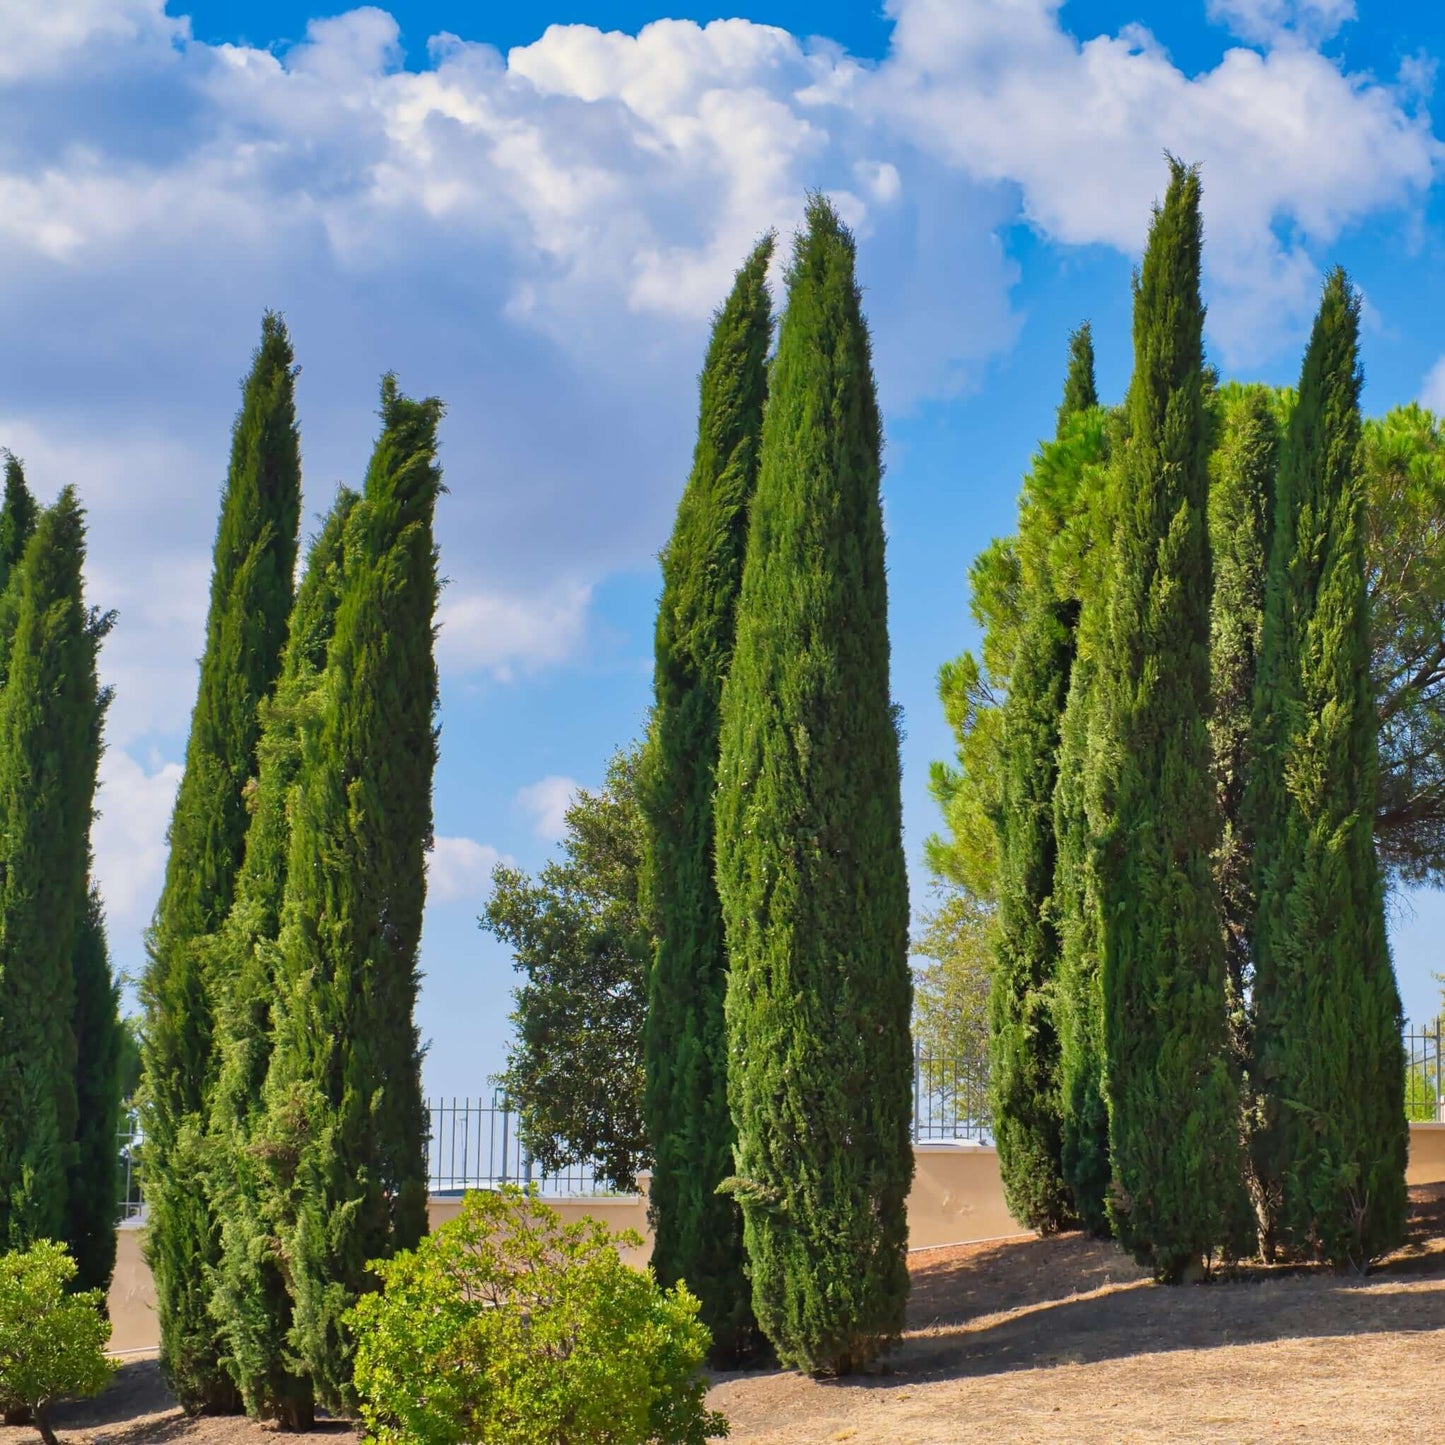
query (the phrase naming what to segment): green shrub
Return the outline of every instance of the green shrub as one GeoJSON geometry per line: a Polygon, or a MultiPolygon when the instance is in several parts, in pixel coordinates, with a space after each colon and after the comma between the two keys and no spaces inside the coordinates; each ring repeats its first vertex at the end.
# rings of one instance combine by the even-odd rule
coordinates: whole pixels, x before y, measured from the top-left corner
{"type": "Polygon", "coordinates": [[[0,1406],[10,1418],[28,1413],[47,1445],[57,1445],[48,1417],[51,1406],[60,1398],[95,1395],[106,1386],[116,1365],[103,1354],[110,1333],[102,1291],[66,1293],[78,1269],[63,1245],[43,1240],[24,1251],[0,1255],[0,1406]]]}
{"type": "Polygon", "coordinates": [[[702,1363],[711,1339],[698,1317],[698,1301],[681,1286],[663,1292],[652,1275],[622,1263],[616,1247],[643,1243],[633,1231],[615,1235],[593,1219],[561,1227],[558,1215],[531,1195],[510,1190],[467,1195],[458,1216],[412,1250],[373,1264],[384,1290],[361,1298],[347,1319],[356,1339],[355,1384],[368,1430],[383,1445],[619,1445],[697,1445],[728,1432],[723,1416],[705,1409],[702,1363]]]}

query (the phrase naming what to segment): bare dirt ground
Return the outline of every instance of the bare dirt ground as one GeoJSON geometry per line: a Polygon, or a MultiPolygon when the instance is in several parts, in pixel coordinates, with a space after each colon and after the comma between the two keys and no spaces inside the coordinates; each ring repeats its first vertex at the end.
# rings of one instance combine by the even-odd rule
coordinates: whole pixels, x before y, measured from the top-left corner
{"type": "Polygon", "coordinates": [[[738,1445],[847,1441],[860,1445],[960,1445],[964,1442],[1429,1441],[1445,1438],[1438,1369],[1445,1346],[1445,1185],[1415,1189],[1408,1244],[1363,1280],[1320,1270],[1244,1268],[1211,1284],[1176,1288],[1155,1287],[1119,1250],[1076,1234],[969,1246],[914,1255],[910,1328],[885,1373],[844,1381],[816,1381],[783,1372],[719,1378],[709,1402],[728,1415],[738,1445]]]}
{"type": "MultiPolygon", "coordinates": [[[[1027,1238],[915,1254],[909,1331],[885,1372],[845,1381],[817,1381],[778,1371],[718,1377],[709,1404],[727,1413],[737,1445],[797,1445],[848,1441],[858,1445],[961,1445],[965,1442],[1426,1441],[1444,1439],[1438,1365],[1445,1349],[1445,1184],[1413,1190],[1411,1240],[1365,1280],[1318,1270],[1245,1268],[1212,1284],[1171,1289],[1154,1286],[1118,1249],[1074,1234],[1047,1240],[1027,1238]]],[[[173,1406],[152,1357],[128,1359],[103,1397],[57,1410],[56,1425],[66,1445],[244,1445],[275,1434],[238,1418],[188,1420],[173,1406]]],[[[356,1445],[360,1433],[346,1422],[326,1422],[317,1433],[342,1445],[356,1445]]],[[[38,1440],[34,1431],[0,1427],[0,1445],[38,1440]]]]}

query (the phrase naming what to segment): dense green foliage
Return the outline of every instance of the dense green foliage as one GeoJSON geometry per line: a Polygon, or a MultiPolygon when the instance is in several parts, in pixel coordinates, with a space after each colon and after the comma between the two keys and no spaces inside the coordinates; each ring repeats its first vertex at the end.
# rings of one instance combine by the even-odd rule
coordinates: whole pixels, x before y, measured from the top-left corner
{"type": "Polygon", "coordinates": [[[1221,830],[1216,856],[1216,874],[1225,930],[1231,1067],[1242,1076],[1249,1060],[1248,993],[1251,977],[1254,900],[1252,874],[1253,839],[1243,805],[1252,756],[1252,717],[1256,669],[1262,629],[1266,573],[1280,441],[1280,402],[1267,387],[1230,385],[1215,396],[1215,446],[1210,459],[1209,519],[1214,581],[1211,614],[1212,707],[1210,729],[1221,830]]]}
{"type": "Polygon", "coordinates": [[[356,1385],[369,1435],[383,1445],[460,1445],[483,1440],[500,1445],[697,1445],[728,1433],[725,1419],[705,1408],[706,1377],[701,1367],[709,1333],[697,1318],[698,1302],[681,1285],[663,1292],[651,1274],[625,1265],[617,1248],[642,1245],[636,1233],[616,1236],[592,1219],[561,1226],[556,1214],[530,1196],[511,1190],[467,1194],[458,1216],[418,1246],[376,1266],[385,1288],[359,1300],[348,1324],[357,1337],[356,1385]]]}
{"type": "Polygon", "coordinates": [[[520,1113],[522,1139],[538,1165],[551,1174],[584,1160],[596,1160],[599,1174],[621,1192],[636,1188],[636,1173],[651,1161],[643,1116],[643,1027],[646,1004],[646,973],[654,942],[639,898],[645,831],[639,796],[642,746],[636,745],[612,757],[602,789],[580,792],[567,810],[562,858],[547,864],[535,880],[506,865],[497,866],[482,924],[513,949],[515,965],[527,980],[515,991],[514,1034],[501,1084],[509,1101],[520,1113]]]}
{"type": "Polygon", "coordinates": [[[912,1176],[907,882],[902,848],[898,732],[890,697],[884,540],[879,495],[881,433],[850,236],[825,200],[814,196],[788,272],[788,299],[772,370],[732,663],[724,694],[717,811],[718,879],[731,961],[727,997],[730,1105],[737,1130],[736,1177],[728,1184],[741,1204],[756,1319],[784,1363],[842,1374],[865,1365],[899,1335],[907,1294],[905,1202],[912,1176]]]}
{"type": "Polygon", "coordinates": [[[421,1095],[419,1039],[414,1019],[427,852],[432,842],[432,777],[436,758],[434,624],[438,585],[432,520],[442,480],[435,458],[440,402],[405,398],[390,375],[381,386],[381,429],[361,496],[346,526],[344,574],[316,708],[302,723],[276,969],[273,1047],[265,1090],[268,1135],[296,1149],[290,1208],[279,1208],[278,1231],[294,1308],[290,1341],[299,1368],[310,1377],[319,1402],[333,1409],[351,1404],[352,1343],[342,1317],[359,1296],[376,1286],[371,1263],[414,1245],[426,1229],[425,1116],[421,1095]]]}
{"type": "Polygon", "coordinates": [[[102,902],[98,892],[91,886],[72,957],[75,1006],[72,1023],[76,1047],[77,1133],[67,1187],[66,1241],[77,1266],[77,1288],[107,1290],[110,1284],[116,1257],[115,1215],[119,1189],[119,1156],[117,1146],[121,1104],[122,1031],[119,1016],[119,989],[111,970],[102,902]]]}
{"type": "Polygon", "coordinates": [[[143,1122],[149,1223],[146,1250],[156,1282],[163,1369],[175,1395],[188,1410],[230,1411],[240,1400],[221,1363],[221,1344],[210,1308],[210,1274],[219,1260],[219,1228],[206,1199],[202,1153],[209,1093],[216,1071],[213,1004],[198,941],[221,926],[231,903],[248,821],[244,789],[255,773],[259,704],[275,686],[292,601],[300,501],[300,456],[294,404],[295,361],[284,323],[268,312],[233,431],[231,456],[216,535],[205,645],[182,778],[171,821],[165,883],[147,943],[149,959],[141,990],[145,1010],[143,1122]]]}
{"type": "Polygon", "coordinates": [[[251,1416],[278,1419],[291,1428],[309,1424],[314,1406],[310,1382],[292,1368],[286,1341],[293,1317],[279,1238],[294,1182],[295,1152],[266,1128],[264,1088],[270,1052],[277,944],[290,839],[288,810],[300,765],[302,720],[314,713],[341,589],[345,527],[358,498],[344,488],[313,542],[292,615],[282,671],[273,697],[262,701],[257,777],[247,793],[252,816],[232,907],[223,928],[206,942],[205,967],[214,984],[219,1072],[210,1107],[210,1192],[221,1232],[221,1255],[211,1305],[225,1341],[225,1364],[251,1416]]]}
{"type": "Polygon", "coordinates": [[[104,1353],[110,1330],[103,1289],[76,1292],[77,1267],[63,1246],[47,1239],[24,1250],[0,1254],[0,1407],[8,1416],[27,1415],[48,1445],[59,1445],[49,1418],[52,1405],[64,1398],[96,1395],[109,1381],[116,1367],[104,1353]]]}
{"type": "Polygon", "coordinates": [[[716,1189],[733,1171],[734,1130],[727,1102],[727,1052],[724,1017],[727,959],[714,862],[714,800],[722,689],[732,651],[735,610],[742,579],[750,503],[756,486],[772,323],[766,276],[774,245],[771,234],[754,249],[715,321],[700,383],[700,406],[693,466],[662,561],[663,587],[657,617],[652,741],[644,797],[648,829],[646,869],[657,939],[649,980],[644,1042],[646,1119],[654,1160],[648,1200],[655,1238],[652,1262],[660,1280],[684,1279],[702,1302],[702,1319],[712,1333],[714,1363],[730,1365],[756,1349],[756,1330],[744,1267],[741,1215],[734,1200],[716,1189]]]}
{"type": "Polygon", "coordinates": [[[1445,440],[1438,417],[1412,403],[1364,423],[1359,465],[1365,488],[1363,526],[1372,641],[1371,673],[1377,710],[1379,766],[1375,832],[1380,862],[1394,879],[1438,885],[1445,881],[1445,440]]]}
{"type": "Polygon", "coordinates": [[[1357,298],[1338,269],[1329,278],[1305,360],[1279,472],[1256,694],[1255,757],[1248,802],[1255,866],[1254,1084],[1260,1113],[1251,1153],[1271,1225],[1292,1248],[1360,1267],[1399,1242],[1404,1226],[1406,1133],[1400,1004],[1386,939],[1382,881],[1372,838],[1377,748],[1364,542],[1364,491],[1357,465],[1360,438],[1357,298]]]}
{"type": "Polygon", "coordinates": [[[1234,1226],[1239,1175],[1237,1106],[1225,1052],[1225,961],[1211,859],[1218,833],[1208,732],[1211,565],[1207,520],[1207,446],[1199,275],[1201,233],[1198,172],[1173,161],[1169,192],[1154,218],[1134,296],[1134,372],[1127,399],[1129,437],[1120,457],[1106,649],[1098,660],[1102,735],[1088,757],[1101,802],[1100,857],[1101,972],[1113,1190],[1110,1215],[1121,1241],[1162,1280],[1177,1280],[1227,1242],[1234,1226]]]}
{"type": "MultiPolygon", "coordinates": [[[[1064,525],[1060,510],[1075,499],[1043,484],[1051,472],[1041,464],[1025,494],[1021,532],[1021,609],[1024,619],[1012,664],[999,741],[1000,805],[996,819],[998,914],[997,956],[990,997],[990,1088],[994,1134],[1006,1199],[1016,1220],[1049,1234],[1073,1219],[1071,1191],[1064,1170],[1060,1046],[1055,1004],[1061,948],[1060,921],[1054,898],[1058,852],[1055,806],[1061,728],[1076,651],[1080,600],[1061,595],[1049,563],[1064,525]]],[[[1070,362],[1056,429],[1061,437],[1069,434],[1076,418],[1097,406],[1091,334],[1087,322],[1070,337],[1070,362]]]]}
{"type": "Polygon", "coordinates": [[[67,1178],[76,1159],[77,1106],[74,961],[87,911],[87,868],[103,705],[96,672],[97,650],[109,619],[93,617],[85,607],[82,578],[85,553],[85,520],[73,492],[68,488],[42,513],[12,580],[14,627],[0,709],[0,979],[0,1250],[23,1249],[36,1240],[67,1237],[67,1178]]]}

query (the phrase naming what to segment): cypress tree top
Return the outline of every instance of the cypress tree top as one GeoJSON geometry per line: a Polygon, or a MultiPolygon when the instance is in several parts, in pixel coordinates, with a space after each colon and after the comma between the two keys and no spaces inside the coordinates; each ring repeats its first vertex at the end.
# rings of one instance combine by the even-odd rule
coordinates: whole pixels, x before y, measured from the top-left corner
{"type": "Polygon", "coordinates": [[[898,735],[890,696],[884,539],[879,494],[881,429],[854,266],[854,241],[824,198],[813,197],[789,269],[789,297],[771,375],[731,670],[725,687],[718,781],[718,878],[731,954],[727,998],[730,1103],[737,1132],[735,1193],[742,1208],[757,1319],[785,1364],[843,1373],[867,1364],[901,1329],[908,1286],[904,1205],[912,1175],[907,882],[902,849],[898,735]]]}
{"type": "Polygon", "coordinates": [[[701,1316],[712,1332],[714,1363],[734,1362],[752,1351],[756,1332],[743,1265],[741,1220],[735,1201],[717,1194],[717,1185],[732,1172],[733,1125],[727,1108],[724,1000],[727,960],[715,875],[713,806],[723,683],[732,652],[736,600],[742,581],[749,509],[756,484],[772,323],[766,275],[775,240],[770,234],[757,245],[716,317],[702,375],[697,442],[692,469],[663,562],[663,590],[657,618],[653,741],[644,796],[648,826],[647,869],[657,940],[645,1025],[646,1109],[655,1162],[648,1199],[654,1226],[653,1266],[663,1282],[684,1278],[702,1303],[701,1316]]]}
{"type": "Polygon", "coordinates": [[[1058,411],[1058,428],[1060,432],[1069,417],[1099,405],[1095,376],[1095,362],[1090,321],[1084,321],[1070,336],[1069,359],[1064,391],[1058,411]]]}
{"type": "Polygon", "coordinates": [[[4,590],[12,571],[19,562],[36,523],[37,506],[27,486],[22,463],[11,453],[5,452],[5,476],[3,505],[0,505],[0,591],[4,590]]]}

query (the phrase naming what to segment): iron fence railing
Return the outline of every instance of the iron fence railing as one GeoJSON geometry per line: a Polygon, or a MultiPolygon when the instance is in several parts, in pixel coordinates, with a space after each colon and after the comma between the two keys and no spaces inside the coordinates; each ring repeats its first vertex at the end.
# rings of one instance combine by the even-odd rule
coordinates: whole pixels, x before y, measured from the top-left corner
{"type": "MultiPolygon", "coordinates": [[[[490,1100],[454,1097],[429,1102],[426,1159],[429,1194],[444,1195],[511,1184],[535,1185],[541,1195],[553,1197],[594,1197],[615,1193],[592,1162],[584,1162],[557,1173],[544,1172],[523,1145],[517,1113],[501,1095],[490,1100]]],[[[915,1143],[991,1140],[986,1059],[981,1055],[971,1059],[937,1055],[916,1044],[914,1055],[911,1136],[915,1143]]],[[[1403,1037],[1406,1065],[1406,1111],[1411,1122],[1445,1122],[1445,1021],[1445,1017],[1427,1025],[1407,1025],[1403,1037]]],[[[134,1114],[124,1119],[118,1139],[120,1186],[117,1219],[135,1219],[143,1214],[137,1151],[141,1136],[134,1114]]]]}
{"type": "Polygon", "coordinates": [[[934,1054],[915,1043],[913,1079],[913,1111],[910,1136],[915,1143],[966,1140],[986,1141],[991,1139],[991,1123],[988,1109],[986,1060],[981,1056],[969,1059],[934,1054]]]}
{"type": "Polygon", "coordinates": [[[1407,1027],[1403,1036],[1406,1058],[1406,1117],[1412,1122],[1445,1122],[1445,1046],[1445,1019],[1437,1018],[1432,1024],[1407,1027]]]}

